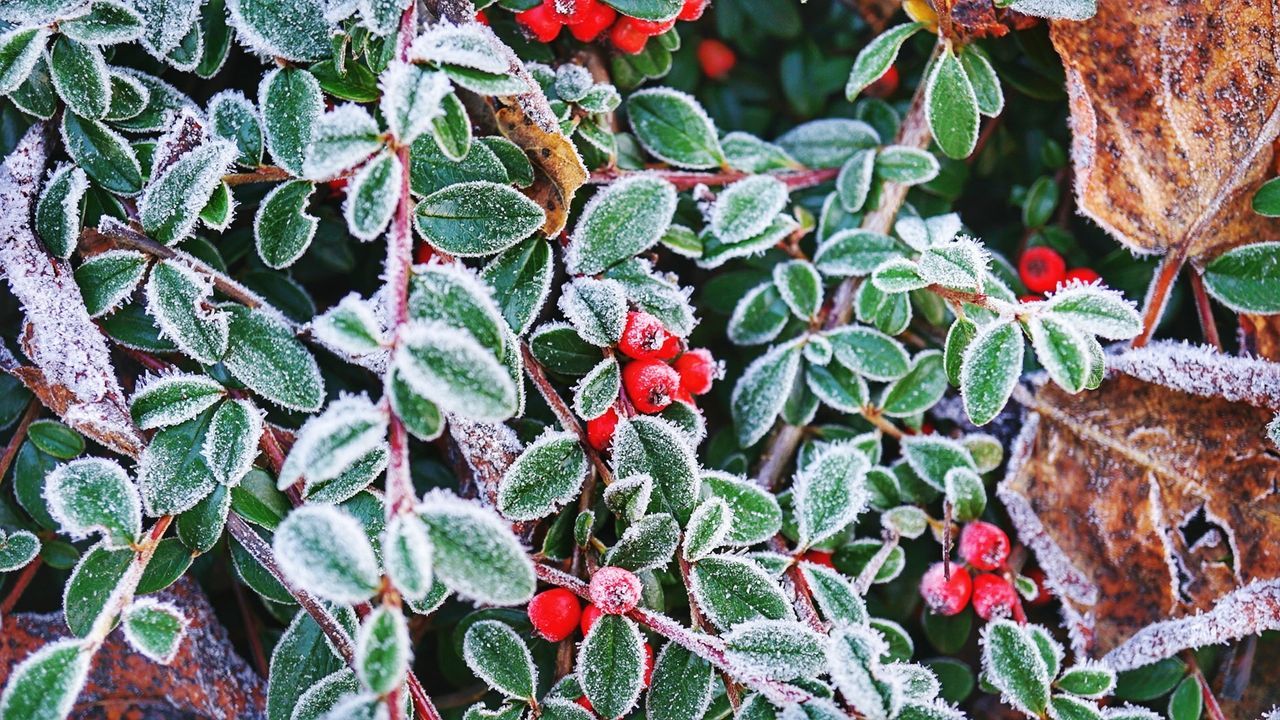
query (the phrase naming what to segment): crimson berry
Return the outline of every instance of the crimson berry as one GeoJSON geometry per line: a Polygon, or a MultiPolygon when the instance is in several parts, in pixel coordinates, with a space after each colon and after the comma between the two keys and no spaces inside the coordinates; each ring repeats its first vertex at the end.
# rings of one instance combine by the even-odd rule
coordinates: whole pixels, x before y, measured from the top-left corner
{"type": "Polygon", "coordinates": [[[704,74],[714,80],[721,80],[725,78],[736,64],[736,55],[732,49],[722,41],[712,38],[701,41],[697,49],[697,57],[704,74]]]}
{"type": "Polygon", "coordinates": [[[1012,617],[1019,620],[1024,618],[1019,597],[1011,583],[1001,576],[989,573],[982,573],[972,579],[972,601],[975,612],[985,621],[995,617],[1012,617]]]}
{"type": "Polygon", "coordinates": [[[673,400],[696,408],[696,403],[692,394],[684,387],[680,386],[673,397],[673,400]]]}
{"type": "Polygon", "coordinates": [[[891,96],[897,89],[899,85],[899,75],[896,65],[891,65],[878,79],[874,81],[863,90],[863,93],[871,97],[880,98],[885,98],[891,96]]]}
{"type": "Polygon", "coordinates": [[[1052,595],[1047,587],[1045,573],[1039,568],[1032,568],[1024,574],[1036,584],[1037,590],[1037,596],[1028,602],[1033,606],[1041,606],[1049,603],[1052,599],[1052,595]]]}
{"type": "Polygon", "coordinates": [[[1024,284],[1032,291],[1038,293],[1053,291],[1065,276],[1066,267],[1065,260],[1058,252],[1047,246],[1037,246],[1026,250],[1022,255],[1019,262],[1019,274],[1024,284]]]}
{"type": "Polygon", "coordinates": [[[692,394],[699,395],[707,393],[711,388],[713,382],[719,373],[719,367],[709,350],[701,348],[688,351],[679,357],[674,364],[674,368],[679,375],[681,386],[692,394]]]}
{"type": "Polygon", "coordinates": [[[661,360],[653,359],[631,361],[622,370],[623,384],[629,398],[637,410],[643,413],[650,414],[659,412],[670,404],[680,388],[680,377],[674,369],[661,360]]]}
{"type": "Polygon", "coordinates": [[[482,11],[477,11],[475,15],[475,21],[482,25],[489,26],[490,22],[486,14],[482,11]]]}
{"type": "Polygon", "coordinates": [[[636,30],[650,37],[656,36],[664,33],[673,28],[676,22],[677,18],[673,17],[668,20],[662,21],[645,20],[632,17],[625,18],[630,21],[636,30]]]}
{"type": "Polygon", "coordinates": [[[569,6],[570,13],[562,13],[559,9],[563,6],[555,0],[543,0],[543,4],[549,7],[555,18],[564,25],[573,26],[586,20],[592,12],[597,4],[597,0],[564,0],[564,4],[569,6]]]}
{"type": "Polygon", "coordinates": [[[558,20],[553,10],[545,3],[516,14],[516,21],[526,28],[539,42],[548,43],[554,40],[558,35],[563,23],[558,20]]]}
{"type": "Polygon", "coordinates": [[[432,248],[429,244],[421,243],[415,248],[414,259],[415,264],[423,264],[429,261],[432,257],[434,253],[432,248]]]}
{"type": "Polygon", "coordinates": [[[580,625],[580,629],[584,637],[589,633],[590,629],[601,616],[603,614],[600,609],[593,604],[589,604],[581,611],[580,625]]]}
{"type": "Polygon", "coordinates": [[[835,568],[832,557],[832,553],[815,550],[810,550],[802,555],[803,560],[813,564],[820,565],[833,569],[835,568]]]}
{"type": "Polygon", "coordinates": [[[610,407],[605,413],[598,417],[587,421],[586,430],[589,444],[598,451],[604,451],[609,447],[618,422],[618,416],[614,408],[610,407]]]}
{"type": "Polygon", "coordinates": [[[658,351],[656,357],[663,360],[671,360],[677,357],[681,353],[684,344],[682,339],[673,334],[669,334],[666,340],[658,351]]]}
{"type": "Polygon", "coordinates": [[[701,18],[701,17],[710,3],[710,0],[685,0],[685,1],[676,19],[683,21],[695,21],[701,18]]]}
{"type": "Polygon", "coordinates": [[[995,570],[1003,566],[1009,556],[1011,548],[1010,541],[1006,533],[996,525],[982,521],[974,521],[967,524],[961,532],[958,549],[960,555],[970,566],[982,570],[995,570]]]}
{"type": "Polygon", "coordinates": [[[642,359],[659,357],[672,337],[658,318],[644,311],[633,311],[628,313],[618,348],[623,354],[635,359],[642,359]]]}
{"type": "Polygon", "coordinates": [[[582,695],[574,702],[585,709],[595,717],[594,712],[594,707],[588,698],[584,695],[582,695]]]}
{"type": "Polygon", "coordinates": [[[1069,271],[1064,275],[1063,282],[1068,283],[1074,281],[1078,281],[1085,284],[1090,284],[1099,280],[1100,276],[1098,273],[1090,268],[1076,268],[1069,271]]]}
{"type": "Polygon", "coordinates": [[[536,632],[548,641],[558,642],[569,636],[579,624],[581,613],[580,600],[571,592],[561,587],[536,594],[528,604],[528,616],[536,632]]]}
{"type": "Polygon", "coordinates": [[[603,3],[597,2],[592,7],[586,17],[579,22],[569,26],[570,31],[574,38],[582,42],[592,42],[613,23],[617,16],[617,11],[603,3]]]}
{"type": "Polygon", "coordinates": [[[654,652],[652,646],[646,641],[643,646],[644,656],[645,654],[644,662],[643,687],[649,687],[651,683],[654,669],[654,652]]]}
{"type": "Polygon", "coordinates": [[[943,562],[934,564],[924,575],[921,581],[920,592],[926,603],[933,612],[943,615],[955,615],[962,611],[968,603],[973,590],[973,582],[966,568],[954,565],[950,568],[950,579],[946,579],[943,562]]]}
{"type": "Polygon", "coordinates": [[[613,25],[610,31],[610,40],[617,49],[628,54],[638,54],[643,51],[649,35],[641,31],[635,26],[633,18],[623,16],[613,25]]]}
{"type": "Polygon", "coordinates": [[[1024,303],[1038,302],[1044,300],[1044,297],[1041,295],[1035,295],[1028,294],[1019,297],[1019,302],[1024,303]]]}
{"type": "Polygon", "coordinates": [[[635,574],[625,569],[613,566],[605,566],[598,569],[591,579],[588,590],[592,603],[601,612],[607,614],[623,614],[629,612],[638,604],[643,588],[641,581],[635,574]]]}

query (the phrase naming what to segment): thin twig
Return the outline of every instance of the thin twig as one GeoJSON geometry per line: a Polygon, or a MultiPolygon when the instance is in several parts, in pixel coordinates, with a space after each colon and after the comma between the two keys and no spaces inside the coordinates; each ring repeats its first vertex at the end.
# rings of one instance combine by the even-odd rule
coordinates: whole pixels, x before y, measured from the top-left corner
{"type": "Polygon", "coordinates": [[[245,625],[245,631],[256,668],[262,677],[267,677],[269,673],[269,663],[258,630],[258,622],[250,607],[247,596],[240,582],[232,581],[232,588],[242,620],[245,625]]]}
{"type": "Polygon", "coordinates": [[[1222,351],[1222,345],[1217,326],[1213,316],[1212,307],[1200,274],[1193,268],[1189,268],[1188,275],[1204,339],[1209,344],[1222,351]]]}
{"type": "Polygon", "coordinates": [[[38,398],[34,397],[28,403],[27,407],[15,428],[13,434],[4,449],[3,453],[0,457],[0,483],[1,485],[13,460],[26,437],[28,427],[39,414],[42,406],[38,398]]]}
{"type": "Polygon", "coordinates": [[[1161,319],[1173,287],[1187,257],[1186,246],[1180,246],[1162,260],[1148,290],[1143,311],[1143,328],[1139,335],[1132,340],[1131,347],[1137,348],[1145,346],[1151,339],[1161,319]]]}
{"type": "Polygon", "coordinates": [[[1194,652],[1190,649],[1183,651],[1182,655],[1198,685],[1201,693],[1206,716],[1211,720],[1226,720],[1214,694],[1197,661],[1194,652]]]}
{"type": "Polygon", "coordinates": [[[8,615],[16,605],[25,590],[34,578],[42,563],[42,559],[38,556],[26,565],[18,576],[11,590],[0,604],[0,617],[8,615]]]}
{"type": "MultiPolygon", "coordinates": [[[[691,621],[695,627],[708,634],[715,635],[714,630],[707,622],[692,590],[691,577],[691,565],[684,557],[682,552],[677,549],[677,558],[682,580],[686,588],[687,598],[690,609],[691,621]]],[[[741,693],[737,685],[726,671],[721,670],[721,674],[727,697],[731,705],[736,712],[741,703],[741,693]]],[[[683,537],[679,545],[683,546],[683,537]]]]}
{"type": "MultiPolygon", "coordinates": [[[[572,410],[559,394],[546,375],[545,370],[532,354],[526,341],[521,340],[520,349],[523,356],[526,373],[548,405],[564,429],[577,435],[581,446],[605,485],[611,485],[614,479],[612,473],[589,441],[585,429],[578,421],[572,410]]],[[[584,487],[584,494],[591,488],[584,487]]]]}
{"type": "Polygon", "coordinates": [[[230,186],[235,186],[254,183],[277,182],[288,180],[292,178],[289,172],[276,166],[261,166],[251,172],[227,174],[222,177],[222,181],[230,186]]]}

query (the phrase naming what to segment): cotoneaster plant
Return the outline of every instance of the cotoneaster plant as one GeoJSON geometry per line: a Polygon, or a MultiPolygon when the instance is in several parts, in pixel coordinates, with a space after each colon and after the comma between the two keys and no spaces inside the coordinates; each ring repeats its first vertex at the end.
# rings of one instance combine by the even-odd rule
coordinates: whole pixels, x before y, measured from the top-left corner
{"type": "MultiPolygon", "coordinates": [[[[1002,31],[975,35],[923,0],[905,2],[906,19],[877,34],[835,2],[829,31],[857,35],[835,82],[816,103],[793,84],[785,92],[806,119],[770,121],[771,134],[717,128],[714,115],[758,124],[734,88],[750,86],[730,33],[752,4],[698,0],[10,0],[0,5],[0,220],[12,303],[4,307],[11,478],[0,499],[0,570],[15,579],[2,623],[37,572],[62,584],[65,634],[13,660],[0,699],[0,720],[62,718],[71,715],[97,657],[118,637],[154,664],[180,662],[192,620],[166,590],[186,574],[207,582],[215,565],[259,602],[241,607],[254,645],[273,642],[260,714],[273,720],[368,718],[906,720],[961,718],[985,694],[1032,718],[1150,718],[1152,711],[1112,702],[1116,673],[1089,660],[1065,664],[1062,643],[1023,610],[1046,597],[1042,579],[988,502],[988,484],[1004,463],[1010,402],[1030,374],[1077,394],[1099,387],[1108,363],[1104,342],[1129,340],[1145,330],[1136,306],[1077,258],[1053,221],[1059,186],[1048,174],[1017,189],[1023,239],[1008,257],[979,238],[956,189],[1005,106],[1006,33],[1091,16],[1090,0],[998,0],[989,8],[1002,31]],[[699,96],[660,84],[683,64],[709,80],[699,96]],[[918,637],[949,655],[976,643],[965,658],[923,658],[918,637]]],[[[1275,311],[1257,270],[1275,259],[1275,243],[1229,252],[1205,268],[1208,290],[1234,310],[1275,311]]],[[[783,72],[800,63],[832,85],[817,45],[785,54],[783,72]]],[[[1063,168],[1061,144],[1041,136],[1033,167],[1063,168]]]]}

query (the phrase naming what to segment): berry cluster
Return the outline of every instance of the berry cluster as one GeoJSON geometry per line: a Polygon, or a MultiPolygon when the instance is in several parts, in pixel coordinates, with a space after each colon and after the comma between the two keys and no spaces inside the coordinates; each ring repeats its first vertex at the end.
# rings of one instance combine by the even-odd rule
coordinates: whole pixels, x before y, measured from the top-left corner
{"type": "MultiPolygon", "coordinates": [[[[646,414],[659,413],[676,400],[694,406],[693,396],[707,393],[720,373],[720,366],[707,349],[685,349],[682,339],[668,331],[658,318],[646,312],[631,311],[616,349],[629,360],[622,366],[622,383],[626,396],[636,411],[646,414]]],[[[611,408],[601,416],[587,422],[586,429],[589,443],[598,450],[605,450],[609,445],[618,421],[617,411],[611,408]]]]}
{"type": "Polygon", "coordinates": [[[563,27],[568,27],[574,38],[582,42],[594,42],[608,29],[608,39],[616,49],[629,54],[638,54],[643,50],[648,38],[665,33],[673,27],[678,20],[691,21],[701,18],[710,0],[686,0],[677,16],[665,21],[650,21],[619,14],[615,9],[599,0],[544,0],[538,5],[516,14],[516,20],[539,42],[550,43],[558,37],[563,27]]]}
{"type": "MultiPolygon", "coordinates": [[[[589,603],[584,609],[575,593],[563,588],[554,588],[535,595],[528,604],[527,613],[535,632],[549,642],[560,642],[570,637],[579,628],[584,639],[598,619],[605,614],[626,614],[638,606],[643,588],[640,580],[634,573],[618,567],[604,566],[595,572],[588,587],[589,603]]],[[[647,688],[651,682],[654,664],[654,652],[650,643],[646,642],[643,647],[645,658],[643,685],[647,688]]],[[[589,700],[582,695],[576,702],[590,712],[594,712],[589,700]]]]}
{"type": "Polygon", "coordinates": [[[933,612],[948,616],[960,613],[971,601],[976,614],[986,621],[994,617],[1011,617],[1021,622],[1026,621],[1020,597],[1007,576],[1011,574],[1006,566],[1011,549],[1010,541],[1005,532],[996,525],[982,521],[975,521],[967,524],[961,533],[958,551],[965,565],[953,564],[948,571],[944,563],[936,563],[926,572],[921,581],[920,592],[926,603],[933,612]]]}
{"type": "Polygon", "coordinates": [[[1044,294],[1055,290],[1061,285],[1076,281],[1091,283],[1101,279],[1097,272],[1087,267],[1076,268],[1068,270],[1063,256],[1048,246],[1035,246],[1024,251],[1019,260],[1018,270],[1021,280],[1034,295],[1029,295],[1022,298],[1023,302],[1040,300],[1044,294]]]}

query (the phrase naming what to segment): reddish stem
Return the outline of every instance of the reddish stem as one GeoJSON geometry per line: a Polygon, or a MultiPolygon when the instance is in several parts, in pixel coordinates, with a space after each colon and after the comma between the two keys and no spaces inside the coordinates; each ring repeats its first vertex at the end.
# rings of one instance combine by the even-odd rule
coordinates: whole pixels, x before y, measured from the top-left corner
{"type": "Polygon", "coordinates": [[[0,458],[0,482],[1,484],[13,460],[25,439],[29,425],[38,416],[42,406],[37,397],[33,397],[29,402],[0,458]]]}
{"type": "MultiPolygon", "coordinates": [[[[577,435],[579,442],[587,456],[606,485],[613,484],[613,475],[599,454],[589,442],[585,429],[578,421],[572,410],[556,390],[546,375],[545,370],[532,354],[527,343],[522,340],[520,346],[527,375],[549,406],[564,429],[577,435]]],[[[590,488],[584,488],[584,493],[588,492],[590,488]]]]}
{"type": "Polygon", "coordinates": [[[1223,350],[1218,329],[1212,311],[1212,307],[1200,274],[1194,268],[1190,268],[1188,273],[1190,284],[1195,301],[1197,312],[1202,329],[1204,340],[1219,350],[1223,350]]]}
{"type": "Polygon", "coordinates": [[[0,604],[0,616],[8,615],[13,609],[24,592],[35,576],[42,563],[42,559],[38,556],[26,565],[18,576],[13,587],[0,604]]]}
{"type": "Polygon", "coordinates": [[[1180,247],[1162,260],[1149,288],[1143,313],[1143,328],[1140,334],[1132,341],[1131,346],[1136,348],[1145,346],[1152,337],[1159,323],[1170,294],[1186,258],[1186,249],[1180,247]]]}

